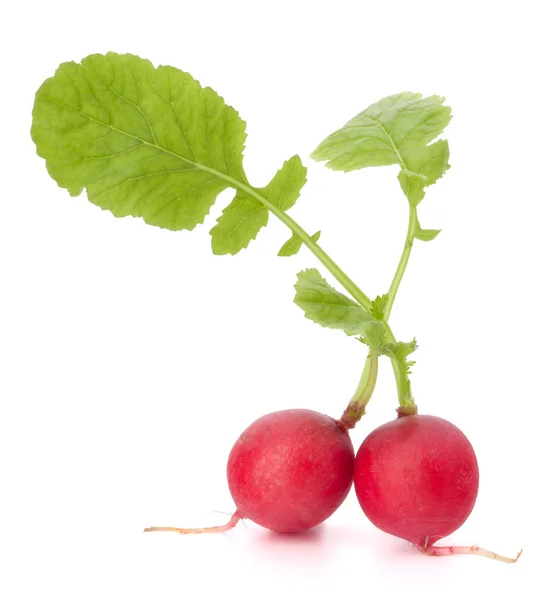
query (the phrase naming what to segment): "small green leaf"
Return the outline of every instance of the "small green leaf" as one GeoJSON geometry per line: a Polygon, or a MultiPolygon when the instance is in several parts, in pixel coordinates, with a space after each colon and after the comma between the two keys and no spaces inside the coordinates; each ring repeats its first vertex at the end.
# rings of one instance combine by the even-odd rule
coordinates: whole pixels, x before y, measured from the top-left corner
{"type": "Polygon", "coordinates": [[[269,211],[262,203],[243,192],[239,191],[233,200],[225,209],[210,232],[213,253],[217,255],[234,254],[247,247],[251,240],[255,239],[260,229],[268,223],[269,211]]]}
{"type": "Polygon", "coordinates": [[[410,373],[410,369],[415,363],[415,361],[408,361],[407,357],[417,349],[417,343],[415,339],[410,342],[389,342],[381,343],[377,350],[379,354],[387,356],[395,360],[401,367],[404,373],[408,374],[410,373]]]}
{"type": "Polygon", "coordinates": [[[349,336],[355,335],[362,336],[367,344],[374,347],[381,343],[385,332],[384,325],[351,299],[334,289],[324,280],[316,269],[307,269],[298,274],[295,286],[296,294],[294,301],[296,305],[303,309],[307,318],[324,327],[343,330],[349,336]]]}
{"type": "Polygon", "coordinates": [[[384,311],[388,301],[388,294],[381,295],[383,296],[378,296],[373,300],[370,312],[376,319],[380,320],[384,320],[384,311]]]}
{"type": "Polygon", "coordinates": [[[427,185],[431,185],[441,178],[450,167],[448,163],[449,157],[449,146],[447,140],[439,140],[427,146],[412,148],[412,151],[408,153],[405,159],[406,167],[413,172],[423,175],[427,181],[427,185]]]}
{"type": "Polygon", "coordinates": [[[430,241],[434,240],[441,231],[442,230],[426,229],[422,229],[418,221],[414,233],[414,237],[422,241],[430,241]]]}
{"type": "MultiPolygon", "coordinates": [[[[295,232],[291,237],[281,248],[278,253],[278,256],[283,256],[285,257],[295,255],[300,249],[303,243],[300,237],[295,232]]],[[[318,231],[310,237],[314,243],[319,240],[322,231],[318,231]]]]}
{"type": "Polygon", "coordinates": [[[430,145],[419,148],[414,148],[412,152],[407,155],[406,162],[407,169],[400,172],[398,178],[403,191],[411,204],[416,207],[424,197],[426,187],[435,183],[451,167],[448,163],[449,155],[449,149],[447,141],[440,140],[430,145]]]}
{"type": "Polygon", "coordinates": [[[423,98],[421,94],[406,92],[387,97],[370,106],[340,129],[326,138],[311,155],[316,161],[327,161],[327,166],[335,170],[350,171],[366,167],[398,164],[402,169],[419,173],[408,162],[408,157],[418,149],[424,147],[442,132],[451,119],[451,109],[443,105],[445,98],[434,96],[423,98]]]}
{"type": "MultiPolygon", "coordinates": [[[[260,229],[267,224],[269,212],[263,203],[243,191],[238,191],[236,196],[232,202],[223,212],[210,232],[212,239],[213,254],[235,254],[249,245],[250,241],[255,239],[260,229]]],[[[284,163],[283,167],[277,172],[269,184],[263,188],[255,189],[259,194],[272,204],[284,211],[292,207],[298,198],[301,190],[306,181],[306,169],[302,164],[300,157],[296,155],[284,163]]]]}
{"type": "Polygon", "coordinates": [[[403,169],[399,172],[398,179],[401,187],[404,193],[412,205],[417,206],[424,197],[425,193],[424,190],[428,183],[426,176],[403,169]]]}
{"type": "Polygon", "coordinates": [[[306,182],[307,169],[303,165],[299,156],[295,155],[284,163],[282,168],[276,174],[272,180],[266,187],[259,190],[266,198],[269,202],[283,211],[286,211],[291,208],[299,197],[302,188],[306,182]]]}

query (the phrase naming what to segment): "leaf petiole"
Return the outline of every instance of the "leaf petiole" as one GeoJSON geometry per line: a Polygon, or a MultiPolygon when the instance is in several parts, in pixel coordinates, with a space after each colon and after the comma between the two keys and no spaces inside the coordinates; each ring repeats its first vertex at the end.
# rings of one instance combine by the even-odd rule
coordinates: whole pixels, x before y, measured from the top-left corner
{"type": "Polygon", "coordinates": [[[220,193],[230,186],[237,193],[210,231],[212,250],[216,255],[236,254],[252,242],[273,213],[293,234],[278,254],[289,257],[304,243],[351,298],[332,288],[314,268],[298,274],[296,302],[310,319],[323,326],[342,330],[348,335],[359,336],[370,348],[367,363],[350,406],[354,418],[360,418],[376,384],[378,355],[391,357],[401,407],[413,407],[407,357],[415,348],[415,342],[397,342],[387,322],[415,240],[431,241],[439,231],[421,229],[415,208],[423,200],[425,187],[436,182],[448,168],[448,143],[442,140],[430,144],[450,122],[451,109],[443,105],[444,98],[405,92],[379,100],[321,143],[311,157],[326,161],[330,168],[346,171],[372,166],[400,165],[399,182],[410,203],[410,220],[405,246],[387,297],[372,301],[317,243],[320,232],[310,236],[287,212],[300,196],[307,172],[298,155],[288,159],[266,187],[252,187],[242,166],[246,123],[212,88],[203,88],[190,74],[167,66],[154,67],[150,62],[129,54],[90,55],[80,62],[61,63],[54,76],[46,80],[36,93],[31,131],[38,155],[44,158],[50,175],[74,197],[86,189],[88,200],[119,217],[142,217],[146,223],[175,231],[191,230],[203,222],[220,193]]]}
{"type": "MultiPolygon", "coordinates": [[[[427,97],[409,92],[402,92],[382,99],[371,105],[322,141],[311,155],[316,161],[325,161],[327,167],[333,170],[347,172],[370,167],[397,165],[401,168],[398,178],[401,187],[410,204],[410,216],[407,235],[402,254],[384,304],[381,297],[373,301],[372,312],[386,327],[394,301],[408,262],[414,240],[431,241],[438,235],[439,230],[420,228],[416,208],[425,196],[425,188],[437,182],[449,168],[449,148],[446,140],[432,141],[440,135],[451,120],[451,108],[444,105],[445,98],[435,95],[427,97]]],[[[384,343],[372,349],[391,358],[398,390],[399,403],[403,413],[415,412],[416,408],[412,397],[409,379],[409,370],[413,363],[406,358],[416,347],[415,341],[408,343],[397,342],[387,328],[384,343]]],[[[372,373],[370,363],[372,356],[368,355],[360,383],[350,404],[352,414],[362,414],[370,395],[367,382],[372,373]]]]}
{"type": "Polygon", "coordinates": [[[227,176],[222,177],[234,187],[242,190],[259,201],[282,222],[296,235],[297,235],[315,256],[337,280],[345,289],[361,306],[367,310],[371,309],[371,300],[357,285],[318,244],[300,225],[285,212],[272,204],[257,190],[227,176]]]}
{"type": "Polygon", "coordinates": [[[347,429],[354,428],[357,422],[364,416],[366,407],[373,394],[376,384],[378,369],[378,354],[373,350],[369,351],[363,372],[357,388],[349,404],[341,417],[340,421],[347,429]]]}
{"type": "Polygon", "coordinates": [[[416,228],[418,223],[417,216],[417,211],[416,207],[410,204],[409,207],[409,219],[407,233],[402,253],[395,273],[388,291],[388,297],[386,305],[384,309],[384,315],[385,321],[388,321],[398,290],[406,269],[414,242],[416,228]]]}
{"type": "MultiPolygon", "coordinates": [[[[378,364],[378,357],[376,352],[372,350],[367,357],[359,384],[348,406],[344,412],[341,421],[349,428],[353,428],[365,413],[365,409],[373,394],[377,378],[378,364]]],[[[400,284],[405,273],[415,238],[415,234],[419,226],[416,207],[410,203],[408,228],[403,250],[396,270],[389,288],[383,314],[383,319],[386,325],[386,339],[394,343],[395,339],[389,326],[388,321],[400,284]]],[[[391,357],[391,362],[396,382],[400,406],[412,409],[415,405],[411,390],[411,384],[408,376],[408,372],[403,370],[399,362],[391,357]]]]}

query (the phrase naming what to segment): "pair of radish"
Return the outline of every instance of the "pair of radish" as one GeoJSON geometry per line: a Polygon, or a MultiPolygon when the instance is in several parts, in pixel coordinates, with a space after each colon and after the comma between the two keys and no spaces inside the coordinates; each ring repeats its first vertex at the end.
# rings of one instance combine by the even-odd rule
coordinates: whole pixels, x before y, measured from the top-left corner
{"type": "Polygon", "coordinates": [[[516,561],[476,547],[436,547],[435,542],[457,530],[466,520],[474,507],[478,491],[479,475],[477,460],[471,444],[464,434],[450,422],[434,416],[399,413],[398,418],[379,427],[367,436],[356,455],[345,423],[312,410],[295,409],[275,412],[257,419],[240,436],[231,450],[227,466],[228,487],[237,508],[227,525],[200,529],[182,529],[170,527],[152,527],[144,531],[176,531],[183,534],[227,531],[236,525],[240,519],[248,519],[273,531],[296,533],[317,526],[333,514],[346,498],[354,481],[356,495],[365,514],[379,529],[404,539],[426,554],[437,555],[460,553],[476,553],[506,562],[516,561]]]}
{"type": "Polygon", "coordinates": [[[213,254],[234,255],[249,246],[273,214],[292,232],[291,238],[279,249],[278,256],[293,256],[304,244],[349,296],[332,287],[315,268],[299,272],[294,301],[304,312],[305,317],[324,327],[340,330],[371,348],[358,387],[340,421],[310,410],[286,410],[266,415],[251,424],[237,440],[228,459],[227,476],[236,511],[225,526],[201,529],[149,528],[184,533],[226,531],[245,518],[276,532],[298,532],[314,527],[328,518],[344,502],[353,482],[360,505],[370,520],[383,531],[405,539],[427,554],[476,553],[508,562],[514,561],[476,547],[439,547],[434,544],[463,525],[475,505],[479,479],[477,462],[472,446],[462,432],[444,419],[418,415],[411,392],[409,355],[416,349],[416,342],[398,342],[387,322],[415,240],[431,242],[441,230],[421,228],[417,211],[428,187],[436,183],[450,167],[448,141],[438,138],[451,120],[451,109],[443,104],[446,98],[409,92],[391,95],[371,105],[321,142],[310,156],[334,170],[347,172],[370,167],[397,165],[400,186],[409,203],[408,230],[400,260],[387,293],[372,300],[317,243],[321,232],[310,235],[287,212],[295,204],[307,179],[307,170],[298,154],[287,160],[265,187],[252,187],[243,167],[245,124],[237,112],[210,88],[203,88],[191,75],[169,66],[154,67],[150,62],[132,54],[92,54],[78,63],[64,62],[36,93],[31,134],[52,178],[75,197],[85,189],[90,201],[117,216],[142,217],[146,223],[174,231],[191,230],[202,223],[220,193],[230,187],[236,194],[210,231],[213,254]],[[348,432],[361,417],[374,391],[379,355],[390,357],[398,390],[399,418],[372,431],[355,455],[348,432]]]}

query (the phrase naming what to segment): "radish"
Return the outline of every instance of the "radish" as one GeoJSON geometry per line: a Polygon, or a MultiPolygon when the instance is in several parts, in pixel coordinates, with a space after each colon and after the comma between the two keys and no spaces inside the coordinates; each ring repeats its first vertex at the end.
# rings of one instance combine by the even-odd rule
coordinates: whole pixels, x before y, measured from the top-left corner
{"type": "MultiPolygon", "coordinates": [[[[369,348],[358,387],[339,421],[310,410],[289,410],[268,414],[251,424],[235,443],[228,460],[227,477],[236,510],[226,525],[193,529],[158,527],[146,529],[189,533],[229,531],[243,517],[277,532],[296,532],[314,527],[329,517],[341,504],[350,490],[355,462],[353,447],[347,433],[360,420],[375,389],[380,355],[390,358],[397,386],[400,419],[376,429],[365,441],[358,452],[355,486],[363,510],[380,529],[406,539],[426,554],[472,553],[512,561],[475,547],[438,547],[433,544],[458,528],[473,510],[478,488],[478,467],[472,446],[457,428],[438,417],[418,416],[410,380],[416,341],[398,341],[388,322],[414,243],[434,241],[441,230],[422,228],[418,212],[428,187],[439,181],[450,168],[448,142],[438,138],[452,118],[444,97],[405,92],[389,96],[369,106],[320,143],[311,156],[334,170],[347,172],[367,167],[398,165],[398,180],[409,207],[407,234],[388,292],[372,300],[319,244],[320,230],[311,235],[289,214],[307,180],[307,170],[298,154],[286,160],[266,186],[253,186],[243,166],[246,123],[212,88],[203,88],[191,75],[169,66],[154,67],[150,62],[132,54],[92,54],[78,63],[64,63],[36,92],[31,132],[36,148],[57,184],[76,197],[85,189],[90,201],[118,217],[140,217],[148,224],[171,230],[192,230],[204,221],[215,201],[229,188],[234,195],[210,231],[212,252],[218,255],[235,255],[249,246],[274,216],[290,231],[290,237],[278,250],[279,257],[294,256],[304,244],[346,294],[332,286],[315,267],[298,272],[294,302],[309,319],[325,328],[338,329],[369,348]]],[[[359,217],[345,216],[363,223],[358,235],[346,235],[358,243],[359,262],[372,265],[383,257],[382,246],[365,251],[366,230],[374,225],[359,217]]],[[[264,320],[268,314],[267,296],[258,284],[256,294],[241,301],[254,303],[259,299],[264,320]]],[[[348,210],[335,192],[326,194],[332,211],[348,210]]],[[[221,320],[202,319],[204,335],[217,335],[210,324],[221,320]]],[[[218,310],[222,309],[222,294],[218,294],[218,310]]]]}
{"type": "Polygon", "coordinates": [[[219,527],[188,529],[168,527],[152,527],[144,531],[175,531],[182,534],[226,531],[236,525],[239,520],[245,518],[276,532],[291,533],[309,529],[323,522],[339,507],[348,494],[352,484],[354,461],[354,449],[346,429],[342,424],[330,417],[312,410],[294,409],[280,411],[265,415],[252,423],[235,442],[228,459],[227,470],[228,485],[237,509],[227,524],[219,527]]]}
{"type": "Polygon", "coordinates": [[[477,460],[471,444],[460,430],[444,419],[426,415],[414,415],[400,417],[377,428],[364,440],[358,452],[355,467],[355,491],[362,509],[373,524],[384,531],[407,540],[419,547],[431,544],[455,531],[465,522],[475,504],[478,490],[479,476],[477,460]]]}
{"type": "Polygon", "coordinates": [[[413,414],[407,416],[401,410],[398,418],[379,427],[368,435],[360,447],[356,456],[354,480],[356,494],[363,511],[373,524],[385,532],[407,540],[424,553],[432,555],[476,553],[505,562],[515,562],[519,556],[514,559],[506,558],[478,547],[437,547],[432,544],[456,531],[468,518],[476,501],[479,484],[478,464],[472,445],[461,430],[446,420],[434,416],[413,414]]]}

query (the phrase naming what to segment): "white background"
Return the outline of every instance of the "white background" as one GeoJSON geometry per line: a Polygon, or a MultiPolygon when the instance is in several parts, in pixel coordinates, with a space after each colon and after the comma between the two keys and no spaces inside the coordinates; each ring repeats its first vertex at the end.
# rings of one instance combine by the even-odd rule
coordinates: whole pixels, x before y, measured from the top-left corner
{"type": "MultiPolygon", "coordinates": [[[[2,113],[0,247],[1,306],[0,319],[0,597],[10,600],[37,598],[163,600],[183,598],[424,598],[543,598],[544,484],[544,161],[544,40],[538,2],[364,2],[122,2],[97,0],[85,4],[61,1],[12,3],[3,17],[1,103],[2,113]],[[472,517],[447,543],[481,545],[503,553],[525,552],[516,566],[473,557],[426,558],[401,541],[376,530],[361,513],[353,493],[326,525],[299,537],[274,535],[251,524],[221,536],[184,537],[141,532],[148,525],[207,525],[222,522],[233,509],[225,478],[226,456],[239,433],[258,416],[282,408],[309,407],[339,417],[356,385],[366,350],[339,332],[325,330],[305,320],[291,300],[297,270],[319,264],[305,249],[289,260],[275,256],[288,234],[280,223],[272,221],[248,250],[235,257],[213,257],[207,232],[230,198],[223,194],[204,225],[191,232],[169,233],[134,219],[120,220],[55,186],[29,137],[33,93],[61,62],[108,50],[132,53],[188,71],[235,106],[249,125],[245,167],[253,185],[265,184],[285,159],[298,152],[309,167],[309,182],[291,214],[311,232],[322,228],[322,245],[372,297],[387,290],[403,242],[407,209],[393,167],[339,175],[306,157],[323,138],[380,97],[405,90],[445,95],[455,115],[444,136],[450,141],[452,170],[428,193],[420,211],[423,226],[444,230],[434,243],[417,243],[392,316],[392,328],[400,339],[419,338],[412,386],[421,412],[443,416],[462,428],[475,446],[481,469],[481,491],[472,517]]],[[[382,362],[377,389],[367,415],[352,436],[356,447],[370,430],[395,416],[396,392],[388,362],[382,362]]]]}

